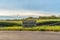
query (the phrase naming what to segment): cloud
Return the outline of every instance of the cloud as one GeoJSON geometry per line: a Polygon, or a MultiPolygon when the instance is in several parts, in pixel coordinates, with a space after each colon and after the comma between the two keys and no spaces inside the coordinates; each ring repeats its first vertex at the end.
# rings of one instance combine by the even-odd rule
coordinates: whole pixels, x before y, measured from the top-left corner
{"type": "Polygon", "coordinates": [[[0,9],[0,16],[47,16],[56,15],[56,13],[55,13],[51,12],[53,13],[49,12],[39,11],[27,10],[6,10],[0,9]]]}

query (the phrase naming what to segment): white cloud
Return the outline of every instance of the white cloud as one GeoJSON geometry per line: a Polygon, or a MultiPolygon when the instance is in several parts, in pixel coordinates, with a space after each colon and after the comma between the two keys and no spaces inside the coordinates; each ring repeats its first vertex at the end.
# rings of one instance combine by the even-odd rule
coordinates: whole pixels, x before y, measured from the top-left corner
{"type": "Polygon", "coordinates": [[[0,16],[47,16],[56,15],[56,13],[47,12],[41,11],[33,11],[21,10],[6,10],[0,9],[0,16]]]}

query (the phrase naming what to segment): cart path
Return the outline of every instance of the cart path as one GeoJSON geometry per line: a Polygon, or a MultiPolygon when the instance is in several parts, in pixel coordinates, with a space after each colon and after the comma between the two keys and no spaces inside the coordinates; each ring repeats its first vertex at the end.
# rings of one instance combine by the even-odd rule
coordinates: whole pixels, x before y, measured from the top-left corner
{"type": "Polygon", "coordinates": [[[33,31],[0,31],[0,40],[60,40],[60,32],[45,32],[33,31]]]}

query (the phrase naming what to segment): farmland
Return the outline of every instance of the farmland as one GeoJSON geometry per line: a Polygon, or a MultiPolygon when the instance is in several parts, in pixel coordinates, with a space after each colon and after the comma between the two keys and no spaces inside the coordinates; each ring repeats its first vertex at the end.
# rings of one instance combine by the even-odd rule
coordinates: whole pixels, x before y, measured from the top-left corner
{"type": "Polygon", "coordinates": [[[60,19],[32,19],[37,21],[37,26],[33,27],[22,27],[22,20],[18,21],[13,21],[11,20],[12,21],[0,20],[0,30],[1,30],[5,31],[3,30],[9,31],[7,30],[18,31],[60,31],[60,19]],[[55,25],[52,25],[53,24],[55,25]]]}

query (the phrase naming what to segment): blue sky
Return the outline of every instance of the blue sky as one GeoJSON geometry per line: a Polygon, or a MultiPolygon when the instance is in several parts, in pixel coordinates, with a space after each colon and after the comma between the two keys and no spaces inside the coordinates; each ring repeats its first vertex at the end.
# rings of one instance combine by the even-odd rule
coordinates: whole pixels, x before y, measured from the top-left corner
{"type": "MultiPolygon", "coordinates": [[[[0,0],[0,9],[4,9],[5,10],[5,9],[8,9],[8,10],[23,10],[24,9],[24,10],[35,10],[35,11],[44,11],[44,12],[58,12],[58,14],[60,14],[60,0],[0,0]]],[[[53,13],[54,14],[54,13],[53,13]]],[[[55,14],[56,14],[56,13],[55,14]]]]}

